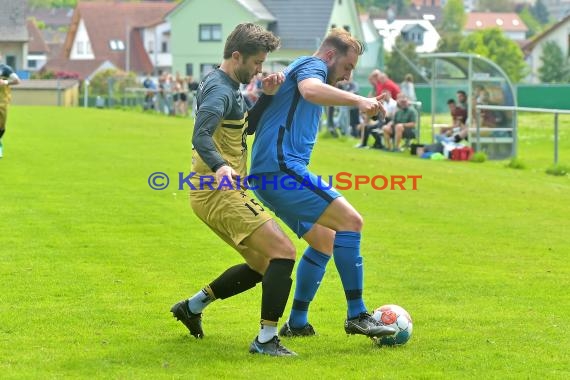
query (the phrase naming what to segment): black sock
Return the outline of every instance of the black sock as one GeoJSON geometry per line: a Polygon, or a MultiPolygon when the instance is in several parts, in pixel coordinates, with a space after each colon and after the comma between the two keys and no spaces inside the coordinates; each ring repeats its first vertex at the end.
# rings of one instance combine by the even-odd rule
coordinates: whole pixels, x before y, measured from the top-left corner
{"type": "Polygon", "coordinates": [[[262,284],[263,287],[262,294],[261,319],[268,321],[277,321],[283,314],[289,295],[292,283],[291,276],[295,261],[291,259],[272,259],[263,277],[262,284]]]}
{"type": "Polygon", "coordinates": [[[209,285],[216,298],[225,299],[245,291],[254,287],[258,283],[262,281],[262,275],[252,269],[246,264],[239,264],[228,269],[212,282],[209,285]]]}
{"type": "Polygon", "coordinates": [[[5,129],[0,129],[0,139],[1,139],[5,132],[5,129]]]}

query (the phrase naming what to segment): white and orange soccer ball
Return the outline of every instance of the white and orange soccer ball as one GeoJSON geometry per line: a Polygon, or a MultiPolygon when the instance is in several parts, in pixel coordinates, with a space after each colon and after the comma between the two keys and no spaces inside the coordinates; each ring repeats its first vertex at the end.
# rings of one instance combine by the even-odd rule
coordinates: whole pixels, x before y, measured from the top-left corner
{"type": "Polygon", "coordinates": [[[376,320],[385,325],[395,328],[397,332],[392,335],[385,336],[375,339],[376,343],[381,346],[391,346],[402,345],[409,341],[412,335],[413,325],[410,314],[403,308],[401,306],[388,304],[380,307],[374,310],[372,317],[376,320]]]}

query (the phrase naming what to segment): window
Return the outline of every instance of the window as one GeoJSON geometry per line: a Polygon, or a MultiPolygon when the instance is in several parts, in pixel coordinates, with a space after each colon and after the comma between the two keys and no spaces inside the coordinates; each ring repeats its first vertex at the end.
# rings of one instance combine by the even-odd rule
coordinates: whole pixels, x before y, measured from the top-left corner
{"type": "Polygon", "coordinates": [[[147,49],[150,54],[154,53],[154,40],[150,40],[148,41],[148,45],[147,49]]]}
{"type": "Polygon", "coordinates": [[[110,40],[109,43],[110,49],[114,51],[121,51],[125,50],[125,45],[123,41],[121,40],[110,40]]]}
{"type": "Polygon", "coordinates": [[[82,41],[78,41],[76,45],[77,54],[79,55],[83,55],[85,53],[84,46],[84,42],[82,41]]]}
{"type": "Polygon", "coordinates": [[[193,76],[193,64],[191,63],[187,63],[186,66],[186,75],[189,76],[193,76]]]}
{"type": "Polygon", "coordinates": [[[163,41],[161,45],[161,52],[164,53],[168,53],[168,43],[165,41],[163,41]]]}
{"type": "Polygon", "coordinates": [[[201,78],[202,78],[211,71],[215,69],[218,65],[216,64],[201,64],[200,67],[200,72],[201,78]]]}
{"type": "Polygon", "coordinates": [[[37,66],[37,60],[33,60],[32,59],[28,60],[28,68],[33,69],[35,69],[37,66]]]}
{"type": "Polygon", "coordinates": [[[91,45],[89,41],[87,41],[86,44],[86,53],[90,55],[92,54],[92,52],[91,45]]]}
{"type": "Polygon", "coordinates": [[[200,24],[199,27],[199,41],[222,41],[221,30],[221,24],[200,24]]]}
{"type": "Polygon", "coordinates": [[[17,70],[16,60],[16,56],[12,55],[8,55],[5,57],[6,61],[6,65],[10,66],[12,69],[17,70]]]}

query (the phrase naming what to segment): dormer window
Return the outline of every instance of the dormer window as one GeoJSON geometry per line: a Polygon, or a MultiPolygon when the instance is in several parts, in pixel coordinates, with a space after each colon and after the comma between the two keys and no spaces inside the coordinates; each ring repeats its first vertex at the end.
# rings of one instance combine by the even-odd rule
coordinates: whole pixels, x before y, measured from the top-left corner
{"type": "Polygon", "coordinates": [[[111,50],[116,51],[121,51],[125,50],[125,45],[123,41],[121,40],[110,40],[109,42],[109,46],[111,50]]]}
{"type": "Polygon", "coordinates": [[[424,41],[424,34],[427,30],[425,28],[418,24],[414,25],[407,25],[402,29],[401,33],[404,41],[408,42],[413,43],[418,46],[423,45],[424,41]]]}

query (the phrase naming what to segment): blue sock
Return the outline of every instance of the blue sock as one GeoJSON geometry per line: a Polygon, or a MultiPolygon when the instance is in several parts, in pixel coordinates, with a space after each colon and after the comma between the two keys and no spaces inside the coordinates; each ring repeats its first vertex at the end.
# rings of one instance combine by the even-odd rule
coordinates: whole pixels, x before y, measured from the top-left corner
{"type": "Polygon", "coordinates": [[[331,257],[316,250],[309,246],[305,251],[298,265],[296,273],[296,285],[293,303],[291,313],[289,317],[289,325],[295,328],[300,328],[304,326],[308,323],[308,308],[310,303],[313,299],[319,287],[325,272],[326,266],[331,257]]]}
{"type": "Polygon", "coordinates": [[[363,283],[363,259],[360,253],[360,241],[361,235],[359,232],[341,231],[336,233],[334,244],[334,260],[342,282],[347,302],[349,319],[357,317],[361,313],[367,311],[362,297],[363,283]]]}

